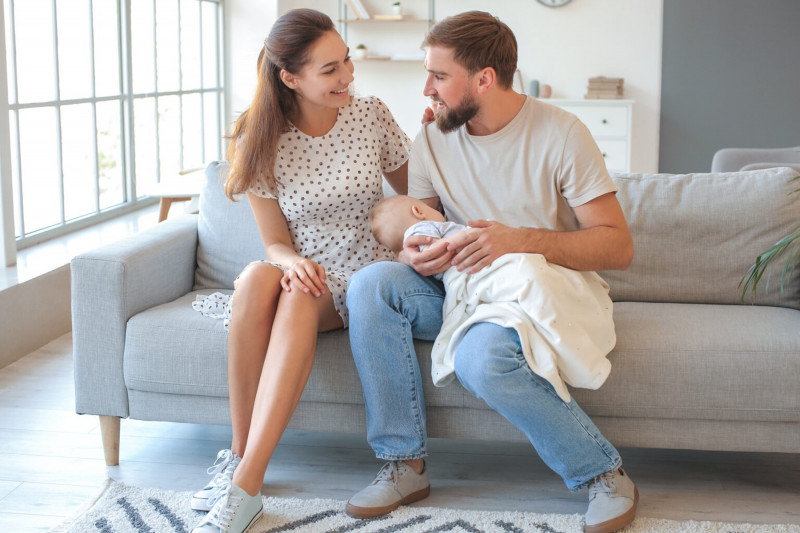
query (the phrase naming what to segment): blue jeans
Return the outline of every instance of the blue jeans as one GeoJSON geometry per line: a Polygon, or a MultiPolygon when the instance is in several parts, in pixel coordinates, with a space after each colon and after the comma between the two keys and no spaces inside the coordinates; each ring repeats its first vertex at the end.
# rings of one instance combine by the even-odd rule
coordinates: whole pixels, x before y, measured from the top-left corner
{"type": "MultiPolygon", "coordinates": [[[[347,303],[350,315],[350,341],[366,402],[368,441],[379,458],[390,460],[416,459],[426,455],[427,435],[422,380],[412,338],[434,341],[442,324],[443,286],[440,281],[420,276],[411,268],[397,262],[379,262],[365,267],[351,278],[347,294],[347,303]]],[[[569,489],[579,491],[599,475],[616,469],[621,463],[619,453],[604,437],[574,400],[566,404],[547,381],[533,373],[525,360],[516,331],[489,323],[478,323],[469,330],[458,348],[455,358],[456,376],[464,387],[523,431],[545,463],[562,478],[569,489]]]]}

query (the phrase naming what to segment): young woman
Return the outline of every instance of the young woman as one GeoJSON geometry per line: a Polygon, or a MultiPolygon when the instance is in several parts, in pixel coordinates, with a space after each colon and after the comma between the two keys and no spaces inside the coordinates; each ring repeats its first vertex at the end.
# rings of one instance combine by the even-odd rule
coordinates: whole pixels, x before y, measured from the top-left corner
{"type": "Polygon", "coordinates": [[[242,533],[262,516],[261,489],[269,460],[296,407],[312,367],[318,332],[348,326],[345,293],[349,277],[359,268],[371,262],[392,259],[391,252],[376,241],[370,231],[368,212],[382,196],[382,176],[401,194],[406,191],[409,140],[380,99],[352,97],[350,91],[354,68],[348,50],[329,17],[311,9],[287,11],[273,26],[258,59],[258,84],[252,106],[237,119],[228,156],[231,166],[224,188],[230,197],[246,192],[269,259],[248,265],[235,282],[229,325],[228,358],[230,404],[233,434],[231,449],[221,451],[210,473],[216,474],[210,483],[192,498],[193,509],[210,511],[192,533],[242,533]]]}

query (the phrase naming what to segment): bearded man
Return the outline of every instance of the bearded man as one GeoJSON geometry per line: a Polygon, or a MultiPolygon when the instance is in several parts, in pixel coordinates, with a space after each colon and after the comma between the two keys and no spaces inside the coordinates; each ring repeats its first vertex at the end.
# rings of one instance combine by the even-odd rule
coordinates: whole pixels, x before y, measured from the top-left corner
{"type": "MultiPolygon", "coordinates": [[[[474,274],[505,253],[541,253],[548,262],[581,271],[627,269],[634,255],[631,236],[602,156],[587,128],[573,114],[512,90],[517,61],[517,42],[509,27],[488,13],[472,11],[446,18],[434,26],[425,38],[427,79],[423,93],[432,99],[432,107],[411,151],[408,176],[408,194],[444,211],[448,220],[472,226],[459,243],[431,242],[431,237],[410,238],[395,262],[375,262],[352,276],[347,295],[351,345],[366,401],[368,440],[378,458],[388,460],[374,481],[348,501],[347,513],[358,518],[376,517],[428,496],[430,489],[425,461],[427,441],[422,380],[412,338],[434,340],[442,325],[443,284],[432,276],[453,266],[474,274]]],[[[484,400],[525,434],[546,464],[574,491],[590,489],[584,530],[593,533],[606,533],[625,527],[635,516],[639,491],[621,467],[620,455],[572,398],[565,402],[526,362],[517,330],[490,322],[477,322],[464,335],[454,358],[455,376],[468,392],[484,400]]]]}

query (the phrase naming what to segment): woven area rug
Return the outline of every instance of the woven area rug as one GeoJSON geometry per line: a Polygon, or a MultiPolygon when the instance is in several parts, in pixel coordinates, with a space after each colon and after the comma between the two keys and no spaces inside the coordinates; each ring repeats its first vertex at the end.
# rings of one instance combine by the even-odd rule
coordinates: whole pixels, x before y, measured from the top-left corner
{"type": "MultiPolygon", "coordinates": [[[[264,497],[265,516],[250,531],[254,533],[275,533],[292,532],[315,533],[409,533],[413,532],[428,533],[440,532],[465,533],[583,533],[583,517],[577,514],[571,515],[455,510],[426,507],[402,507],[383,519],[359,520],[348,517],[344,512],[345,502],[327,499],[314,499],[308,500],[264,497]]],[[[189,509],[190,493],[138,488],[109,480],[96,498],[89,502],[77,517],[53,529],[50,533],[189,533],[203,515],[189,509]]],[[[800,525],[760,525],[736,523],[661,520],[639,517],[623,533],[668,532],[703,533],[800,533],[800,525]]]]}

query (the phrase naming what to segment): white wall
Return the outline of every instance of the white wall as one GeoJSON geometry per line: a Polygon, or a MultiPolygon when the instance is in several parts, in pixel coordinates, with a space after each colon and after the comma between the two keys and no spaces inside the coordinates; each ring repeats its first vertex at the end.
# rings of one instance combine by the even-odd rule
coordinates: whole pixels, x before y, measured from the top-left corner
{"type": "Polygon", "coordinates": [[[224,4],[227,40],[226,46],[225,67],[226,78],[228,82],[226,100],[226,123],[231,124],[240,113],[248,108],[252,100],[256,84],[256,67],[258,55],[270,28],[278,16],[278,0],[227,0],[224,4]]]}
{"type": "MultiPolygon", "coordinates": [[[[552,86],[554,98],[583,98],[588,78],[600,75],[625,78],[625,97],[635,101],[633,123],[632,170],[636,172],[657,172],[658,164],[663,0],[574,0],[562,8],[547,8],[533,0],[436,0],[436,19],[471,9],[488,10],[508,24],[516,35],[519,46],[519,64],[526,93],[532,77],[552,86]]],[[[227,4],[229,31],[230,109],[234,117],[248,106],[255,84],[255,63],[260,46],[277,14],[296,7],[310,7],[328,13],[334,20],[338,20],[338,0],[229,0],[227,4]]],[[[361,94],[374,94],[386,102],[403,128],[413,137],[419,129],[419,119],[427,101],[421,94],[426,72],[420,62],[361,62],[356,64],[356,90],[361,94]]],[[[388,12],[389,0],[362,0],[372,12],[388,12]]],[[[403,0],[407,7],[424,16],[423,0],[403,0]]],[[[415,49],[423,37],[425,25],[409,38],[415,49]]],[[[359,31],[351,26],[349,32],[359,31]]],[[[407,28],[397,31],[409,32],[407,28]]]]}

